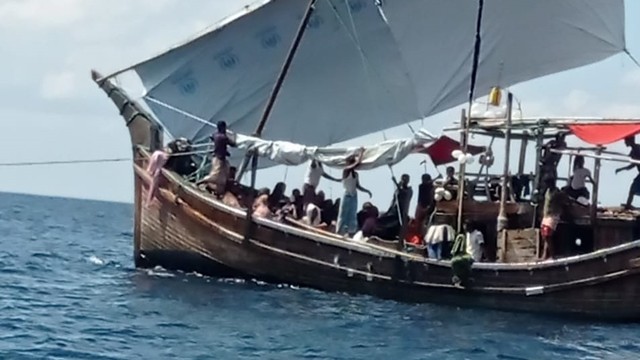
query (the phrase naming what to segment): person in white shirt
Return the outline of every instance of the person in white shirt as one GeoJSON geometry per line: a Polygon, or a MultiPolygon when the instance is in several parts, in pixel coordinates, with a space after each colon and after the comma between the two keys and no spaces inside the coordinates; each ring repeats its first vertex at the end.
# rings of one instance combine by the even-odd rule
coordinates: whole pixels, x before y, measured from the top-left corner
{"type": "Polygon", "coordinates": [[[482,232],[479,231],[474,223],[470,222],[465,222],[464,227],[466,234],[466,252],[473,258],[474,262],[478,262],[482,261],[484,254],[484,247],[485,241],[482,232]]]}
{"type": "Polygon", "coordinates": [[[356,169],[361,163],[364,153],[364,148],[361,148],[357,155],[351,155],[346,160],[347,166],[343,169],[342,181],[344,189],[344,193],[341,199],[338,214],[338,218],[336,228],[336,233],[343,235],[354,235],[357,231],[357,211],[358,201],[357,192],[360,191],[367,193],[372,198],[372,193],[368,190],[360,185],[356,169]]]}
{"type": "Polygon", "coordinates": [[[565,188],[565,192],[571,197],[575,199],[582,197],[586,198],[588,200],[591,195],[586,187],[587,180],[592,183],[595,183],[591,176],[591,173],[589,169],[584,168],[584,157],[579,155],[575,157],[573,171],[569,187],[565,188]]]}
{"type": "Polygon", "coordinates": [[[340,182],[341,180],[333,177],[325,173],[321,163],[315,160],[311,160],[305,174],[304,182],[303,187],[303,212],[307,205],[315,199],[317,189],[321,178],[323,177],[336,182],[340,182]]]}

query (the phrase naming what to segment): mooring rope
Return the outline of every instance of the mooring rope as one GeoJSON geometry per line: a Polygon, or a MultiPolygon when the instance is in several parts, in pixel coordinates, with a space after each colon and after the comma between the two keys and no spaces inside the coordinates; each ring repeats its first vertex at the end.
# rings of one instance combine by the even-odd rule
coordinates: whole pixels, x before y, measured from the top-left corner
{"type": "Polygon", "coordinates": [[[29,162],[22,162],[0,163],[0,166],[5,167],[31,166],[48,165],[78,164],[83,163],[98,163],[119,162],[132,161],[132,158],[116,158],[112,159],[98,159],[76,160],[69,160],[51,161],[29,162]]]}
{"type": "MultiPolygon", "coordinates": [[[[133,161],[133,158],[106,158],[104,159],[86,159],[64,160],[33,161],[19,162],[10,162],[0,163],[0,167],[13,167],[36,166],[55,165],[78,164],[104,163],[115,162],[122,162],[133,161]]],[[[203,150],[199,151],[195,151],[173,154],[169,154],[169,156],[179,156],[205,154],[209,154],[213,152],[213,150],[203,150]]]]}

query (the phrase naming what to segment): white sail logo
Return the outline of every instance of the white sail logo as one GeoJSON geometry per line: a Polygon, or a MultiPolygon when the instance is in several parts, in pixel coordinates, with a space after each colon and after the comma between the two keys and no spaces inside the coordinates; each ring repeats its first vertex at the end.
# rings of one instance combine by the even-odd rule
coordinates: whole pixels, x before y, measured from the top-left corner
{"type": "Polygon", "coordinates": [[[192,95],[196,93],[199,87],[199,83],[193,73],[193,68],[189,68],[178,74],[172,78],[171,82],[178,87],[179,91],[182,95],[192,95]]]}
{"type": "Polygon", "coordinates": [[[232,49],[228,49],[223,52],[215,56],[214,59],[219,65],[221,69],[226,71],[235,68],[239,63],[239,59],[232,51],[232,49]]]}
{"type": "Polygon", "coordinates": [[[264,49],[276,48],[281,41],[281,37],[277,31],[275,27],[273,27],[259,34],[261,44],[264,49]]]}
{"type": "Polygon", "coordinates": [[[349,7],[351,11],[351,12],[355,13],[359,12],[365,8],[367,7],[367,5],[365,1],[361,0],[351,0],[353,1],[349,1],[349,7]]]}

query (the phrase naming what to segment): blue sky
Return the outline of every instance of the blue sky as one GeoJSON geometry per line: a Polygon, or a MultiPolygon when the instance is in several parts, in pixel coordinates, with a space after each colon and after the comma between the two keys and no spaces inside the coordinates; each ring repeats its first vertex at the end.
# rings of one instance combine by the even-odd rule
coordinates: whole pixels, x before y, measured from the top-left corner
{"type": "MultiPolygon", "coordinates": [[[[127,131],[115,108],[101,91],[90,81],[89,72],[92,67],[106,73],[131,64],[159,52],[241,8],[248,0],[190,0],[188,8],[180,0],[55,0],[2,0],[0,4],[0,44],[3,54],[0,88],[0,142],[4,151],[0,152],[0,162],[114,158],[130,157],[130,145],[127,131]]],[[[640,69],[625,55],[619,55],[600,63],[531,81],[511,88],[521,102],[524,115],[591,116],[613,116],[640,117],[640,69]]],[[[0,191],[129,202],[133,200],[133,176],[130,163],[118,163],[24,167],[0,167],[0,191]]],[[[613,176],[616,164],[604,164],[601,196],[607,205],[623,202],[635,171],[613,176]]],[[[389,169],[383,168],[362,174],[362,184],[374,191],[374,201],[381,207],[387,207],[392,193],[389,169]]],[[[640,12],[640,1],[626,1],[627,45],[632,54],[640,58],[640,26],[637,17],[640,12]]],[[[259,185],[265,186],[286,179],[292,187],[301,185],[304,168],[271,168],[260,175],[259,185]]],[[[458,118],[460,109],[456,108],[416,124],[436,134],[458,118]]],[[[424,169],[419,163],[423,159],[414,155],[395,168],[396,174],[409,173],[415,185],[424,169]]],[[[385,131],[386,138],[411,136],[409,129],[405,126],[385,131]]],[[[369,144],[381,141],[384,137],[379,133],[348,142],[369,144]]],[[[325,192],[336,197],[340,194],[340,185],[324,182],[325,192]]],[[[496,142],[494,152],[502,154],[502,143],[496,142]]],[[[612,148],[625,151],[623,146],[617,145],[612,148]]],[[[475,139],[475,143],[482,143],[487,139],[475,139]]],[[[531,171],[532,160],[526,166],[531,171]]],[[[430,165],[428,172],[436,174],[430,165]]],[[[496,163],[494,171],[502,166],[496,163]]]]}

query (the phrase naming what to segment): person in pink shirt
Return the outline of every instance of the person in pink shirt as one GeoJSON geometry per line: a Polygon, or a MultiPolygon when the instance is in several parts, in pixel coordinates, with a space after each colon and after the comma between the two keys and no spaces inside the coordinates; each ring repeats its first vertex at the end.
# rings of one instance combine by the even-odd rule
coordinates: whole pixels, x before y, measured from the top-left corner
{"type": "Polygon", "coordinates": [[[148,191],[146,200],[145,204],[147,207],[151,203],[155,196],[155,194],[159,185],[161,171],[171,156],[171,152],[169,148],[164,149],[155,151],[152,155],[149,161],[146,171],[151,177],[151,183],[148,191]]]}

